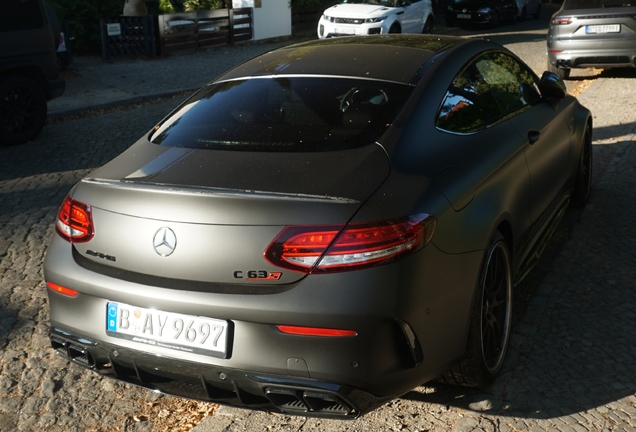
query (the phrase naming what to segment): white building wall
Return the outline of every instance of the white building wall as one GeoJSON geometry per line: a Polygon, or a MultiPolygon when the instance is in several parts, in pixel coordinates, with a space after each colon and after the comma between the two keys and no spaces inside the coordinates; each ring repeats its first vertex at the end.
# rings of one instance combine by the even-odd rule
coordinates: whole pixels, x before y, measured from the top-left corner
{"type": "Polygon", "coordinates": [[[254,40],[258,40],[291,35],[291,9],[289,5],[289,0],[233,0],[233,8],[242,8],[249,7],[253,8],[253,28],[254,40]]]}

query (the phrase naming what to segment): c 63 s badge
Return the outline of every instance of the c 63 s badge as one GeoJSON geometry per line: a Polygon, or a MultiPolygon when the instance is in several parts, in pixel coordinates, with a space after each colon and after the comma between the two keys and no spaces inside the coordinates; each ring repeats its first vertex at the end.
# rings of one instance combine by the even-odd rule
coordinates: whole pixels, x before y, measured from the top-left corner
{"type": "Polygon", "coordinates": [[[248,281],[259,280],[278,280],[282,277],[282,272],[269,272],[262,270],[257,271],[255,270],[248,271],[234,271],[233,275],[235,279],[244,279],[248,281]]]}

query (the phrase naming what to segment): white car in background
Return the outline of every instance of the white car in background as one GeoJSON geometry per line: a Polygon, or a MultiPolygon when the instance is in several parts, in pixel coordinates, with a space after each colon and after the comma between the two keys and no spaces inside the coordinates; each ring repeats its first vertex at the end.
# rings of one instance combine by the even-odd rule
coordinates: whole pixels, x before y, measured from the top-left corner
{"type": "Polygon", "coordinates": [[[319,38],[323,39],[328,37],[396,33],[431,33],[434,21],[431,0],[344,0],[343,2],[327,9],[319,20],[317,31],[319,38]]]}

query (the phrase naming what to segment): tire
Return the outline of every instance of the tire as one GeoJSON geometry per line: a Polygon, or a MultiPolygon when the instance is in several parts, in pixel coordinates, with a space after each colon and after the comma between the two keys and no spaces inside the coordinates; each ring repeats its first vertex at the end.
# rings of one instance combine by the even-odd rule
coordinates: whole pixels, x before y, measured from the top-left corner
{"type": "Polygon", "coordinates": [[[511,17],[510,16],[510,20],[509,20],[511,25],[515,25],[518,21],[518,10],[515,10],[511,17]]]}
{"type": "Polygon", "coordinates": [[[588,125],[586,128],[582,145],[573,193],[570,202],[570,206],[574,208],[582,208],[588,203],[591,193],[592,172],[593,162],[593,156],[591,131],[588,125]]]}
{"type": "Polygon", "coordinates": [[[424,24],[422,33],[425,34],[431,34],[433,30],[433,21],[429,15],[424,24]]]}
{"type": "Polygon", "coordinates": [[[561,68],[559,68],[553,65],[548,61],[547,67],[548,71],[555,73],[560,79],[564,80],[568,79],[570,75],[571,69],[561,68]]]}
{"type": "Polygon", "coordinates": [[[32,140],[38,136],[45,124],[47,113],[47,106],[45,92],[35,81],[24,77],[10,77],[0,83],[0,144],[7,145],[20,144],[32,140]]]}
{"type": "Polygon", "coordinates": [[[535,20],[540,18],[541,12],[541,4],[539,4],[535,12],[532,16],[535,20]]]}
{"type": "Polygon", "coordinates": [[[388,33],[390,34],[401,33],[401,29],[400,29],[399,25],[395,24],[393,24],[390,28],[388,33]]]}
{"type": "Polygon", "coordinates": [[[496,232],[486,253],[482,267],[480,279],[477,284],[466,351],[464,356],[457,365],[442,375],[440,379],[449,384],[470,387],[484,387],[491,383],[501,369],[504,361],[509,341],[511,325],[512,305],[512,273],[507,243],[500,232],[496,232]]]}
{"type": "Polygon", "coordinates": [[[493,11],[489,25],[490,28],[495,28],[499,24],[499,20],[498,13],[495,11],[493,11]]]}

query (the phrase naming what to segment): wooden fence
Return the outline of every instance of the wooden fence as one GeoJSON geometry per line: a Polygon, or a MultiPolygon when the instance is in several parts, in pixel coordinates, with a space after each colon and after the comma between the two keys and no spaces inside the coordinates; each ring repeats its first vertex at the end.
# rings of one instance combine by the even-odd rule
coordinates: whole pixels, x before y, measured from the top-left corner
{"type": "Polygon", "coordinates": [[[208,11],[161,15],[157,16],[157,23],[160,45],[160,56],[176,52],[225,44],[231,44],[252,39],[252,8],[242,8],[240,9],[223,9],[208,11]]]}
{"type": "Polygon", "coordinates": [[[251,40],[253,36],[252,8],[241,8],[239,9],[224,9],[152,16],[138,17],[119,17],[101,20],[102,48],[102,55],[104,60],[126,57],[153,57],[157,55],[164,56],[172,53],[251,40]]]}

